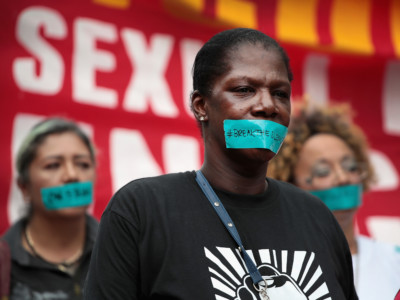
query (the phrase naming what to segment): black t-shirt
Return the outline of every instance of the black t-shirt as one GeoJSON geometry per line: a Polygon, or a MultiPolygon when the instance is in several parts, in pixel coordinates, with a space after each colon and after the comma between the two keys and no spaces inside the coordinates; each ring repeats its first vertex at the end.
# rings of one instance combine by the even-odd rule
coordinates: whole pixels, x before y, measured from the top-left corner
{"type": "MultiPolygon", "coordinates": [[[[85,299],[200,299],[259,299],[235,243],[195,180],[195,171],[134,180],[116,193],[103,214],[85,288],[85,299]]],[[[255,262],[261,274],[268,282],[268,293],[271,299],[357,299],[354,288],[351,257],[345,237],[331,212],[320,200],[289,184],[268,179],[269,187],[264,194],[252,196],[216,191],[236,226],[246,249],[255,262]]]]}

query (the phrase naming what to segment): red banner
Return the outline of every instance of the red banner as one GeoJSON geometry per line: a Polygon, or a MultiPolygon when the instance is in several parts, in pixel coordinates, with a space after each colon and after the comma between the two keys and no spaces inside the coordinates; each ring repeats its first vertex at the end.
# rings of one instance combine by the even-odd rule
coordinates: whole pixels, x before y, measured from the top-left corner
{"type": "Polygon", "coordinates": [[[257,28],[279,40],[289,54],[295,79],[293,83],[293,97],[307,94],[319,101],[349,102],[357,113],[355,120],[366,131],[371,147],[371,158],[376,168],[379,180],[373,190],[364,197],[364,204],[358,214],[358,226],[361,233],[400,244],[400,206],[398,202],[400,157],[400,1],[355,1],[333,0],[326,1],[254,0],[141,0],[79,0],[61,1],[39,0],[23,1],[7,1],[0,5],[2,14],[0,61],[1,66],[0,85],[2,90],[0,135],[3,146],[0,151],[0,186],[3,196],[0,205],[0,232],[4,232],[21,214],[24,203],[15,183],[15,153],[22,139],[32,125],[42,118],[52,115],[64,116],[80,122],[92,137],[97,147],[98,167],[93,213],[98,219],[113,193],[124,184],[136,178],[199,168],[202,161],[202,141],[188,105],[191,88],[190,72],[195,54],[204,42],[220,30],[239,26],[257,28]]]}

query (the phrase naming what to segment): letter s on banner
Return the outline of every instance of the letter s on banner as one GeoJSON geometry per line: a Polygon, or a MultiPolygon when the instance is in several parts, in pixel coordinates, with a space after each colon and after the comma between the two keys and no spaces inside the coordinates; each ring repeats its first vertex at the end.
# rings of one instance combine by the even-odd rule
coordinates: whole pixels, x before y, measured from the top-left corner
{"type": "Polygon", "coordinates": [[[43,36],[61,40],[67,36],[67,27],[65,21],[61,15],[55,10],[43,7],[35,6],[24,10],[18,18],[16,29],[16,39],[23,47],[35,57],[16,58],[13,64],[13,76],[16,83],[19,88],[25,91],[48,95],[54,95],[58,93],[62,87],[64,76],[64,63],[60,54],[45,40],[40,35],[40,28],[43,28],[43,36]],[[39,76],[35,69],[37,68],[35,58],[38,59],[41,67],[39,76]]]}

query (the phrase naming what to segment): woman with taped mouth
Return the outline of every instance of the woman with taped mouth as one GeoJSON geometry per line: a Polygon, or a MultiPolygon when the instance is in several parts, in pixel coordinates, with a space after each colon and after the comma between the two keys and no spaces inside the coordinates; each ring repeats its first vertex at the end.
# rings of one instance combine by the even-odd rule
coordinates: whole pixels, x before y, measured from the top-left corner
{"type": "Polygon", "coordinates": [[[292,116],[289,132],[280,152],[270,163],[267,175],[274,178],[287,181],[313,194],[322,200],[332,211],[345,234],[352,254],[355,286],[360,300],[376,299],[389,300],[394,299],[396,294],[400,289],[400,254],[399,247],[364,236],[358,234],[355,225],[356,214],[362,203],[362,194],[369,189],[374,180],[374,173],[368,155],[368,146],[366,138],[361,129],[352,121],[353,113],[347,104],[334,104],[323,106],[314,104],[308,101],[296,101],[297,108],[292,116]]]}
{"type": "Polygon", "coordinates": [[[204,142],[204,161],[200,170],[135,180],[120,189],[112,198],[101,219],[84,293],[86,299],[272,299],[357,299],[354,288],[351,257],[345,237],[331,212],[315,197],[289,184],[265,178],[269,161],[279,149],[290,121],[291,72],[287,55],[277,42],[260,31],[243,28],[237,28],[218,33],[205,43],[196,56],[193,69],[193,91],[191,95],[191,107],[200,128],[204,142]]]}
{"type": "MultiPolygon", "coordinates": [[[[16,163],[18,174],[18,185],[29,208],[27,216],[16,222],[5,234],[3,238],[11,250],[11,279],[9,299],[15,300],[44,299],[82,299],[82,291],[89,264],[98,224],[96,220],[88,215],[86,211],[93,198],[92,186],[95,179],[95,153],[92,143],[86,134],[72,121],[61,118],[49,118],[36,125],[29,133],[23,141],[17,154],[16,163]]],[[[0,264],[10,263],[3,258],[0,264]]]]}

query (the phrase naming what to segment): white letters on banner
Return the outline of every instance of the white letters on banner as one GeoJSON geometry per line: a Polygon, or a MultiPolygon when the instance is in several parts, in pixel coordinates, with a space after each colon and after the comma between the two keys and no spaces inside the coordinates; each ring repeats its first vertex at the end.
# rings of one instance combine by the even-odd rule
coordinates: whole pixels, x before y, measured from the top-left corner
{"type": "MultiPolygon", "coordinates": [[[[151,108],[154,114],[161,117],[175,118],[180,114],[172,96],[165,74],[170,61],[174,43],[174,39],[171,35],[153,34],[148,44],[143,32],[125,27],[121,32],[121,38],[128,56],[132,65],[132,72],[130,80],[125,92],[122,106],[127,112],[146,113],[151,108]]],[[[22,12],[18,19],[17,30],[17,40],[28,51],[33,54],[34,58],[16,58],[13,65],[14,79],[21,90],[46,95],[54,95],[60,91],[64,83],[64,74],[65,62],[59,52],[40,36],[39,31],[40,26],[44,26],[45,32],[44,37],[63,39],[67,38],[67,28],[64,18],[54,10],[43,7],[31,7],[22,12]],[[36,75],[36,68],[40,68],[40,75],[36,75]],[[40,63],[36,66],[35,57],[40,63]]],[[[100,87],[96,82],[96,72],[100,71],[111,73],[116,69],[118,62],[114,53],[96,48],[97,41],[113,44],[118,41],[118,30],[114,24],[86,18],[77,18],[73,24],[73,34],[74,44],[71,69],[72,77],[72,99],[80,103],[113,109],[118,106],[118,94],[116,90],[110,87],[100,87]]],[[[193,116],[188,107],[192,81],[190,72],[195,55],[202,44],[200,40],[187,40],[181,42],[181,50],[183,86],[185,112],[190,116],[193,116]]]]}
{"type": "Polygon", "coordinates": [[[400,245],[400,217],[378,216],[371,216],[366,219],[366,224],[372,237],[385,242],[400,245]]]}
{"type": "Polygon", "coordinates": [[[313,54],[306,57],[303,69],[303,89],[308,96],[309,96],[311,100],[319,103],[324,104],[329,102],[329,86],[328,69],[329,61],[328,57],[324,55],[319,55],[313,54]]]}
{"type": "Polygon", "coordinates": [[[142,134],[137,130],[131,130],[119,128],[114,128],[110,133],[110,168],[112,176],[112,188],[114,192],[130,181],[142,177],[161,175],[163,172],[153,157],[149,148],[142,134]]]}
{"type": "Polygon", "coordinates": [[[201,41],[192,39],[183,39],[180,45],[180,49],[182,57],[182,71],[183,77],[182,75],[183,83],[183,102],[184,100],[183,106],[186,110],[187,114],[194,118],[193,114],[190,109],[190,94],[193,89],[193,82],[191,73],[194,60],[197,53],[199,51],[203,44],[201,41]]]}
{"type": "Polygon", "coordinates": [[[165,73],[171,54],[174,41],[172,36],[158,34],[152,35],[149,48],[146,45],[146,40],[144,34],[140,31],[124,28],[121,33],[128,55],[132,63],[133,73],[125,94],[123,107],[128,111],[133,111],[143,113],[147,111],[149,104],[152,108],[154,113],[159,116],[166,117],[176,117],[179,112],[172,98],[169,86],[165,79],[165,73]]]}
{"type": "Polygon", "coordinates": [[[19,219],[24,212],[25,203],[22,194],[17,185],[17,173],[15,165],[16,165],[16,155],[19,148],[24,138],[28,133],[31,128],[43,118],[43,116],[32,115],[24,114],[18,114],[14,120],[12,136],[12,143],[11,147],[12,153],[12,177],[10,189],[10,192],[8,196],[8,215],[10,222],[14,222],[19,219]]]}
{"type": "Polygon", "coordinates": [[[383,153],[379,151],[375,150],[371,150],[369,156],[370,156],[370,160],[374,168],[377,180],[376,184],[371,188],[376,191],[393,190],[397,189],[399,185],[399,175],[392,161],[383,153]]]}
{"type": "Polygon", "coordinates": [[[197,139],[191,137],[174,134],[169,134],[164,137],[162,145],[163,155],[163,159],[165,167],[165,173],[171,173],[180,172],[188,170],[196,170],[201,167],[200,154],[200,147],[197,139]]]}
{"type": "Polygon", "coordinates": [[[392,61],[387,64],[385,72],[384,81],[383,100],[382,102],[383,106],[382,110],[383,112],[384,128],[383,128],[386,133],[396,135],[400,135],[400,74],[400,61],[392,61]]]}
{"type": "Polygon", "coordinates": [[[13,77],[18,87],[22,90],[34,93],[49,95],[55,95],[61,90],[64,79],[64,64],[61,55],[44,39],[40,35],[40,28],[43,28],[43,36],[54,39],[64,39],[67,35],[67,27],[63,18],[57,11],[43,7],[31,7],[21,12],[16,25],[16,39],[34,57],[24,57],[15,59],[13,63],[13,77]]]}
{"type": "MultiPolygon", "coordinates": [[[[112,187],[114,192],[130,181],[139,178],[160,175],[164,173],[154,158],[141,132],[137,130],[130,130],[119,128],[114,128],[110,134],[110,160],[112,179],[112,187]]],[[[165,172],[176,172],[197,169],[200,167],[200,155],[199,144],[194,138],[177,135],[165,135],[162,145],[163,149],[163,162],[165,166],[165,172]]]]}
{"type": "Polygon", "coordinates": [[[118,105],[117,92],[111,88],[100,87],[96,85],[96,71],[111,72],[115,70],[116,64],[115,56],[111,53],[103,50],[96,49],[96,41],[101,41],[114,44],[117,40],[117,32],[116,27],[112,24],[84,18],[78,18],[74,24],[74,36],[75,38],[74,45],[72,78],[73,82],[73,98],[78,102],[111,108],[115,108],[118,105]]]}

